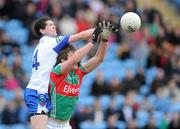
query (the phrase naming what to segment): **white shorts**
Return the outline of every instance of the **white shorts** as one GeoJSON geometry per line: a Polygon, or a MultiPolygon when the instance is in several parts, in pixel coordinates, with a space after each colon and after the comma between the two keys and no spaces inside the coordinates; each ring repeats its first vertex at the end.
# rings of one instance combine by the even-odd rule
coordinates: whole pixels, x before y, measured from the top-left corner
{"type": "Polygon", "coordinates": [[[70,122],[65,123],[61,124],[63,123],[59,123],[57,122],[52,120],[48,120],[47,129],[72,129],[69,123],[70,122]]]}

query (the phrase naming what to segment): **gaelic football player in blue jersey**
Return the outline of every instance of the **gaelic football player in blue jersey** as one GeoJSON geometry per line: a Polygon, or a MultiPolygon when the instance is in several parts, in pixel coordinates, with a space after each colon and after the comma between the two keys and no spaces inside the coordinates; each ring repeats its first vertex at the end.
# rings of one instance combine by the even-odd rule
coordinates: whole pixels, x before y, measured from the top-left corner
{"type": "Polygon", "coordinates": [[[32,124],[32,129],[46,129],[46,128],[48,117],[47,115],[51,107],[50,102],[50,100],[48,94],[48,86],[49,82],[50,72],[55,64],[58,54],[61,50],[63,48],[68,44],[71,43],[81,40],[85,40],[89,39],[92,35],[94,29],[90,29],[73,35],[68,35],[62,36],[57,34],[56,27],[54,23],[51,19],[47,17],[45,17],[38,19],[34,24],[34,30],[37,35],[41,37],[38,44],[35,49],[34,52],[32,59],[32,72],[30,80],[25,90],[24,95],[25,102],[28,108],[30,116],[31,126],[32,124]]]}

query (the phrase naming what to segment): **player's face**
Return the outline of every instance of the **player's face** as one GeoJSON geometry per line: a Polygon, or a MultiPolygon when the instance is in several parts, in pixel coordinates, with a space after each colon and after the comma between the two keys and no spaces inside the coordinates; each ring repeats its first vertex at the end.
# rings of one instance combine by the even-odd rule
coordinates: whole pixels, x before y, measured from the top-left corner
{"type": "Polygon", "coordinates": [[[43,34],[45,35],[52,36],[56,36],[57,34],[56,27],[53,21],[49,20],[47,21],[46,22],[46,26],[44,30],[43,28],[43,34]]]}
{"type": "MultiPolygon", "coordinates": [[[[68,60],[71,56],[72,58],[72,54],[73,55],[75,51],[70,51],[68,54],[68,60]]],[[[73,67],[73,71],[74,70],[78,69],[78,64],[75,64],[71,67],[73,67]]]]}

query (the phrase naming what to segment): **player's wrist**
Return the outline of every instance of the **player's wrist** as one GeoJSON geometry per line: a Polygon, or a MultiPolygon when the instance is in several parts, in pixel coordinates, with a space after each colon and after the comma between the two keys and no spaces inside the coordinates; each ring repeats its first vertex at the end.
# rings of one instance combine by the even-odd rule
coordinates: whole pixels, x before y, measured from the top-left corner
{"type": "Polygon", "coordinates": [[[108,39],[103,39],[102,37],[101,41],[104,42],[108,42],[108,39]]]}
{"type": "Polygon", "coordinates": [[[95,45],[97,42],[97,41],[96,37],[97,39],[96,35],[93,34],[92,36],[91,43],[95,45]]]}
{"type": "Polygon", "coordinates": [[[91,42],[95,45],[98,43],[98,39],[99,35],[102,31],[102,28],[98,27],[94,30],[94,31],[92,35],[91,42]]]}
{"type": "Polygon", "coordinates": [[[98,43],[96,42],[91,41],[90,43],[94,45],[96,45],[98,43]]]}

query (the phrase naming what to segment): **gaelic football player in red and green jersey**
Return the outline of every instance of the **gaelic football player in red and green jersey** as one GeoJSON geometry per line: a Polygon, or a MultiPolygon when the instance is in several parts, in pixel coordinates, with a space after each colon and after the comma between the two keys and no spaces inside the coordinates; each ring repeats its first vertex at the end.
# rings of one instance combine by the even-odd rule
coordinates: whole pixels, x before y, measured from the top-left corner
{"type": "Polygon", "coordinates": [[[83,77],[90,72],[96,68],[103,60],[105,56],[107,45],[108,38],[111,33],[114,29],[113,25],[109,23],[104,23],[104,27],[99,27],[94,30],[92,37],[92,41],[83,47],[76,51],[73,46],[69,45],[62,49],[59,55],[58,55],[56,64],[52,71],[50,75],[50,81],[49,90],[52,106],[52,107],[51,111],[49,115],[49,119],[47,127],[47,129],[71,129],[71,126],[69,125],[69,121],[73,113],[73,111],[78,100],[81,85],[83,77]],[[84,56],[87,55],[90,50],[94,47],[97,42],[99,36],[100,34],[100,44],[95,56],[89,60],[88,61],[87,63],[81,65],[80,63],[79,63],[84,56]]]}

